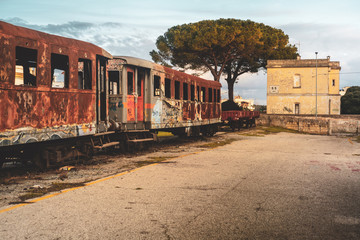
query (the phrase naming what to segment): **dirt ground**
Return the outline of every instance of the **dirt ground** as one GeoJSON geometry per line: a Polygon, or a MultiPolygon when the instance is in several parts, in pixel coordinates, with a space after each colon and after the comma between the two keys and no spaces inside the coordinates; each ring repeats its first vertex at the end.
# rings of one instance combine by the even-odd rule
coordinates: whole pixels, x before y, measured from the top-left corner
{"type": "MultiPolygon", "coordinates": [[[[1,169],[0,182],[0,208],[11,204],[15,204],[52,192],[82,184],[130,170],[146,165],[162,161],[185,154],[198,152],[207,149],[227,144],[239,140],[251,137],[260,137],[266,134],[272,134],[283,131],[290,131],[285,129],[273,128],[257,127],[250,129],[243,129],[237,132],[232,132],[228,130],[222,132],[218,132],[214,137],[203,137],[183,139],[171,136],[165,137],[160,137],[160,142],[155,144],[147,149],[131,153],[122,153],[117,151],[97,154],[85,164],[71,165],[56,169],[52,169],[42,172],[35,169],[23,168],[15,168],[1,169]]],[[[356,137],[352,139],[356,142],[356,137]]]]}
{"type": "MultiPolygon", "coordinates": [[[[23,167],[0,169],[0,208],[12,204],[17,204],[32,198],[40,196],[53,191],[59,191],[63,188],[69,188],[109,176],[128,171],[146,165],[166,160],[187,153],[192,153],[201,151],[207,148],[229,143],[229,139],[233,134],[224,132],[220,132],[212,137],[203,137],[184,139],[172,136],[159,137],[160,142],[154,144],[146,149],[130,153],[122,153],[116,150],[111,152],[99,153],[85,164],[70,165],[44,171],[41,171],[27,167],[23,167]]],[[[249,132],[253,130],[244,130],[241,132],[249,132]]],[[[234,136],[238,136],[236,132],[234,136]]]]}

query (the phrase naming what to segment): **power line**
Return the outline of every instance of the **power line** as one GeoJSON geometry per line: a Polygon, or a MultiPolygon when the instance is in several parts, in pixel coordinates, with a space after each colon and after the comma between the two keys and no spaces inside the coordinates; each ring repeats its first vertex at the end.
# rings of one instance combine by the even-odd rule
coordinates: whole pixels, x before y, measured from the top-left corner
{"type": "Polygon", "coordinates": [[[360,72],[344,72],[346,73],[342,72],[339,74],[360,74],[360,72]]]}

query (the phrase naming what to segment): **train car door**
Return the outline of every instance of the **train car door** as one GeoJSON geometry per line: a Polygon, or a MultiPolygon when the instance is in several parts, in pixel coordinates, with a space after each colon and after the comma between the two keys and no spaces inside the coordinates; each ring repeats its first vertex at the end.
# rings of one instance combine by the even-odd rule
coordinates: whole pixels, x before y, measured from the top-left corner
{"type": "Polygon", "coordinates": [[[137,109],[137,122],[144,121],[144,84],[145,76],[145,72],[146,71],[138,69],[137,86],[137,103],[136,101],[137,109]]]}
{"type": "Polygon", "coordinates": [[[135,96],[136,92],[134,91],[135,89],[135,71],[132,69],[128,67],[127,70],[127,121],[130,122],[135,122],[135,96]]]}
{"type": "Polygon", "coordinates": [[[97,84],[96,82],[97,90],[96,98],[97,104],[96,103],[97,116],[97,122],[99,131],[106,131],[105,124],[106,119],[107,115],[107,107],[106,86],[106,59],[101,57],[97,56],[96,66],[97,78],[96,76],[97,84]]]}

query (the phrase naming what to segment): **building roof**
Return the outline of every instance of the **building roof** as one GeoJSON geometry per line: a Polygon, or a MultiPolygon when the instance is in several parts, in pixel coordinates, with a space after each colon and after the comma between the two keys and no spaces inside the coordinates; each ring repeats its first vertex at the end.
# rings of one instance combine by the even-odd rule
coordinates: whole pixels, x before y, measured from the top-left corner
{"type": "Polygon", "coordinates": [[[330,61],[330,57],[326,58],[328,59],[301,59],[281,60],[268,60],[267,63],[267,68],[289,68],[308,67],[328,67],[332,69],[336,69],[340,70],[341,69],[339,61],[330,61]]]}

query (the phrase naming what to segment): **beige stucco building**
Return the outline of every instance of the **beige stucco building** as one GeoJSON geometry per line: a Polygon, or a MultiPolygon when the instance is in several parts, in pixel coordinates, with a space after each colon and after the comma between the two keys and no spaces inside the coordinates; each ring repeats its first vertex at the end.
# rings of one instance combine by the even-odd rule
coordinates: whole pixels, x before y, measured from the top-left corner
{"type": "Polygon", "coordinates": [[[339,78],[339,73],[341,69],[339,62],[334,61],[330,61],[330,56],[326,59],[308,59],[304,60],[300,59],[294,60],[269,60],[267,63],[267,114],[290,114],[313,115],[317,114],[322,115],[340,115],[340,109],[339,78]]]}

